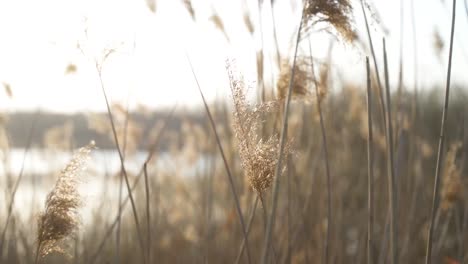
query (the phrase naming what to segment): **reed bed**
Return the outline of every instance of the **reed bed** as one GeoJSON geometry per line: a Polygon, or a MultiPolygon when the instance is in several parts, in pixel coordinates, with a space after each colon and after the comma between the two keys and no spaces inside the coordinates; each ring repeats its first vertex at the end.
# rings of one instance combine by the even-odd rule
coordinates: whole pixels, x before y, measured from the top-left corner
{"type": "MultiPolygon", "coordinates": [[[[400,57],[399,85],[392,88],[388,57],[403,51],[387,50],[384,39],[382,55],[375,49],[370,24],[379,15],[367,1],[329,0],[308,0],[301,3],[288,53],[279,52],[281,40],[276,31],[275,0],[268,4],[259,1],[257,12],[261,13],[271,7],[268,24],[261,15],[254,19],[252,10],[246,10],[238,22],[252,37],[260,39],[262,45],[253,58],[257,66],[256,82],[244,79],[243,71],[234,58],[226,61],[227,90],[230,97],[211,102],[206,100],[198,68],[187,52],[186,59],[199,93],[200,108],[188,110],[176,105],[171,111],[151,111],[143,108],[130,112],[128,107],[110,101],[103,75],[104,62],[95,63],[107,112],[87,116],[85,129],[72,119],[47,128],[39,142],[34,142],[44,114],[36,115],[30,129],[24,159],[32,145],[41,144],[45,150],[61,154],[74,153],[70,161],[46,160],[66,169],[41,175],[13,174],[7,170],[12,149],[9,140],[15,138],[6,116],[0,118],[0,151],[5,174],[0,180],[6,203],[0,207],[0,263],[384,263],[440,263],[455,264],[468,262],[468,202],[467,189],[468,92],[451,80],[456,1],[454,0],[449,51],[445,50],[440,33],[434,30],[434,56],[440,59],[449,58],[444,98],[440,87],[419,89],[416,71],[413,90],[403,80],[406,58],[400,57]],[[343,82],[333,57],[333,46],[319,60],[310,38],[318,30],[327,32],[337,43],[358,49],[366,56],[356,65],[364,70],[354,83],[343,82]],[[94,154],[108,149],[118,161],[118,170],[111,171],[105,162],[98,163],[94,154]],[[91,133],[97,140],[75,151],[83,136],[76,131],[91,133]],[[31,185],[31,205],[26,207],[21,190],[31,185]],[[363,15],[365,28],[356,28],[354,14],[363,15]],[[275,49],[272,57],[263,46],[271,44],[275,49]],[[102,188],[91,196],[91,186],[87,182],[102,188]],[[274,66],[265,67],[270,60],[274,66]]],[[[230,42],[229,26],[214,9],[207,19],[230,42]]],[[[197,10],[198,1],[182,0],[181,7],[195,23],[204,17],[197,10]]],[[[148,8],[157,16],[159,1],[147,1],[148,8]]],[[[15,88],[5,84],[6,96],[13,96],[15,88]]],[[[78,71],[76,67],[67,66],[66,73],[78,71]]],[[[417,33],[414,13],[412,9],[413,31],[417,33]]]]}

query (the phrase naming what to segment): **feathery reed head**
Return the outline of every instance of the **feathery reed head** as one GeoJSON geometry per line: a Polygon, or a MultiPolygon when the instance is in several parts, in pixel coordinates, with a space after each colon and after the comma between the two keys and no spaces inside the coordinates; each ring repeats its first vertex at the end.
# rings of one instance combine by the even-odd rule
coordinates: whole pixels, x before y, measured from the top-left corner
{"type": "Polygon", "coordinates": [[[304,26],[306,30],[315,25],[321,23],[330,24],[347,42],[352,42],[358,37],[352,26],[353,21],[352,16],[353,7],[352,6],[350,0],[306,0],[304,11],[304,26]]]}
{"type": "MultiPolygon", "coordinates": [[[[275,169],[278,163],[279,149],[279,140],[277,135],[273,135],[268,138],[264,138],[261,134],[261,127],[263,115],[278,108],[277,102],[268,102],[252,106],[248,103],[246,96],[246,85],[240,73],[234,70],[232,62],[228,62],[227,67],[231,86],[231,90],[234,103],[234,112],[233,128],[237,140],[240,158],[242,167],[251,187],[261,195],[267,189],[271,186],[275,175],[275,169]]],[[[291,153],[291,144],[287,143],[284,150],[284,155],[291,153]]]]}
{"type": "Polygon", "coordinates": [[[461,142],[456,142],[451,145],[446,158],[444,167],[444,171],[442,180],[441,199],[441,209],[446,210],[452,208],[456,201],[459,201],[462,197],[462,186],[461,173],[459,169],[456,164],[456,158],[458,150],[460,149],[462,145],[461,142]]]}
{"type": "MultiPolygon", "coordinates": [[[[292,99],[304,99],[307,101],[312,97],[311,91],[312,77],[310,63],[308,63],[309,58],[305,57],[297,57],[294,71],[294,75],[293,86],[291,91],[292,99]]],[[[283,60],[281,67],[276,89],[277,89],[277,98],[282,101],[286,98],[289,87],[292,66],[290,60],[283,60]]]]}
{"type": "MultiPolygon", "coordinates": [[[[312,68],[310,62],[310,58],[305,56],[297,56],[296,61],[292,91],[292,99],[300,99],[309,102],[316,96],[312,89],[314,82],[314,76],[312,73],[312,68]]],[[[281,66],[276,88],[277,90],[277,98],[281,101],[286,98],[289,86],[292,65],[288,60],[284,60],[281,66]]],[[[319,78],[316,78],[318,91],[318,100],[321,101],[325,98],[328,93],[328,64],[321,64],[320,69],[319,78]]]]}
{"type": "Polygon", "coordinates": [[[78,182],[78,177],[84,168],[89,156],[90,151],[96,146],[93,140],[92,142],[78,151],[67,165],[61,172],[52,191],[48,195],[45,204],[45,211],[39,216],[38,223],[38,250],[37,254],[43,257],[54,252],[65,254],[64,243],[66,239],[71,237],[77,229],[79,224],[79,217],[78,210],[82,204],[82,200],[77,188],[78,182]]]}

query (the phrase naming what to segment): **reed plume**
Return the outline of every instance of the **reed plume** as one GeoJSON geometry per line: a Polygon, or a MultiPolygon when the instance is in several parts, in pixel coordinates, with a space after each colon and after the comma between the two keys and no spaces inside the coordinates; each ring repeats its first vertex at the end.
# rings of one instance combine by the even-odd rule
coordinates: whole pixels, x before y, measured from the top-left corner
{"type": "MultiPolygon", "coordinates": [[[[331,25],[342,38],[348,42],[352,42],[357,39],[357,35],[352,25],[353,24],[353,20],[352,16],[353,8],[350,0],[307,0],[305,4],[303,20],[304,26],[304,30],[307,31],[313,26],[319,24],[326,24],[331,25]]],[[[324,30],[330,31],[329,27],[324,30]]]]}
{"type": "MultiPolygon", "coordinates": [[[[310,58],[304,56],[296,57],[296,61],[292,92],[292,100],[301,100],[305,102],[311,102],[314,98],[322,101],[328,93],[328,88],[327,84],[328,76],[328,64],[322,64],[320,68],[320,73],[317,82],[318,93],[312,93],[311,86],[315,79],[310,70],[310,58]]],[[[277,92],[277,98],[281,101],[285,99],[286,97],[289,85],[291,72],[291,64],[288,60],[284,60],[281,66],[276,88],[277,92]]]]}
{"type": "MultiPolygon", "coordinates": [[[[240,158],[242,167],[251,187],[261,196],[264,191],[270,187],[273,181],[275,173],[275,169],[278,161],[279,143],[278,135],[273,135],[267,138],[263,138],[260,133],[263,114],[274,111],[278,108],[277,102],[271,101],[251,106],[246,97],[246,85],[240,73],[235,70],[232,63],[228,61],[227,68],[230,81],[231,89],[234,105],[234,116],[233,127],[238,144],[240,158]]],[[[284,151],[284,155],[291,153],[291,145],[288,143],[284,151]]],[[[285,166],[281,169],[285,170],[285,166]]]]}
{"type": "Polygon", "coordinates": [[[78,210],[83,204],[82,199],[78,191],[79,176],[84,169],[90,153],[95,146],[94,140],[79,150],[65,168],[61,172],[52,191],[48,194],[45,204],[45,210],[40,215],[38,221],[38,230],[36,260],[37,264],[40,257],[44,257],[52,253],[58,253],[67,256],[66,247],[66,240],[72,237],[79,227],[79,215],[78,210]]]}
{"type": "MultiPolygon", "coordinates": [[[[312,97],[311,88],[312,75],[310,71],[310,66],[308,62],[306,57],[297,57],[296,61],[294,78],[293,82],[292,93],[292,99],[303,99],[308,102],[312,97]]],[[[282,101],[286,98],[290,80],[291,72],[291,65],[289,60],[285,59],[282,63],[280,68],[280,72],[276,87],[278,100],[282,101]]]]}

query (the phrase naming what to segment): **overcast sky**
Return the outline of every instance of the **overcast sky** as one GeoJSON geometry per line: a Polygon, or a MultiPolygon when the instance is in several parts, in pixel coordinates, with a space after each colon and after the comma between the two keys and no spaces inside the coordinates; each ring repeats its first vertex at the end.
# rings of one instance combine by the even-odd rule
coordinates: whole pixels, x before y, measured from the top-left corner
{"type": "MultiPolygon", "coordinates": [[[[204,92],[211,99],[225,97],[229,89],[224,64],[227,58],[234,58],[248,79],[255,79],[255,54],[260,45],[260,38],[249,35],[243,23],[244,3],[249,2],[249,11],[255,24],[259,22],[257,6],[252,4],[256,1],[211,0],[192,0],[196,15],[196,24],[179,0],[157,0],[155,14],[149,10],[144,0],[0,0],[0,82],[9,85],[13,93],[12,99],[0,90],[0,109],[7,112],[40,109],[63,112],[103,110],[105,106],[95,65],[96,61],[100,63],[107,49],[116,50],[104,63],[102,73],[104,84],[112,102],[125,103],[128,99],[131,106],[142,104],[152,108],[169,107],[175,104],[193,106],[201,101],[187,62],[186,53],[191,58],[204,92]],[[209,18],[216,11],[223,20],[229,40],[217,29],[209,18]],[[76,72],[66,73],[69,64],[76,65],[76,72]]],[[[446,73],[450,27],[451,0],[414,0],[416,27],[419,85],[423,87],[443,86],[446,73]],[[440,58],[434,55],[433,42],[434,29],[438,31],[446,44],[440,58]]],[[[400,29],[400,1],[374,0],[374,4],[381,17],[381,25],[374,21],[371,27],[377,53],[381,56],[382,25],[390,30],[387,36],[391,81],[396,84],[398,69],[400,29]]],[[[347,80],[358,85],[364,84],[363,61],[367,53],[359,47],[339,42],[334,45],[333,62],[335,71],[343,74],[347,80]]],[[[468,45],[468,21],[462,1],[458,0],[453,75],[453,82],[463,85],[467,83],[467,57],[462,47],[468,45]]],[[[277,0],[275,10],[280,49],[285,57],[298,22],[299,5],[291,6],[290,1],[277,0]]],[[[411,0],[404,0],[404,13],[404,77],[408,88],[412,89],[414,70],[413,32],[411,25],[411,0]]],[[[314,56],[325,57],[330,38],[327,34],[319,33],[312,36],[314,56]]],[[[360,35],[367,42],[360,6],[355,0],[355,25],[360,35]]],[[[261,13],[265,31],[269,30],[271,17],[267,5],[261,13]]],[[[266,49],[272,45],[270,32],[265,32],[264,38],[266,49]]]]}

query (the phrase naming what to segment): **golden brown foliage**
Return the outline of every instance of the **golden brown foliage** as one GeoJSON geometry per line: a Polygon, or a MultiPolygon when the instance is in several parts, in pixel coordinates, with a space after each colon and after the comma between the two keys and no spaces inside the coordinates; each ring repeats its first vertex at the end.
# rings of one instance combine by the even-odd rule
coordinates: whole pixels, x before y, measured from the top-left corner
{"type": "Polygon", "coordinates": [[[303,22],[306,29],[320,23],[330,24],[347,42],[352,42],[358,37],[352,26],[353,21],[352,16],[353,8],[349,0],[307,0],[305,4],[304,13],[304,20],[303,22]]]}
{"type": "MultiPolygon", "coordinates": [[[[312,77],[310,64],[307,62],[309,58],[303,57],[298,57],[296,60],[295,70],[292,90],[292,99],[296,99],[303,98],[301,99],[309,100],[312,94],[311,91],[312,77]]],[[[277,97],[279,100],[283,100],[286,98],[290,80],[291,72],[291,65],[289,60],[283,60],[280,70],[279,78],[277,82],[277,97]]]]}
{"type": "MultiPolygon", "coordinates": [[[[241,75],[233,69],[233,65],[229,62],[227,68],[229,76],[234,104],[234,114],[233,128],[237,141],[240,158],[242,167],[251,187],[260,195],[271,186],[275,173],[275,169],[278,161],[279,147],[278,135],[274,135],[266,139],[260,135],[260,131],[262,120],[262,115],[274,110],[278,107],[276,102],[266,102],[253,107],[249,104],[246,95],[246,85],[241,75]]],[[[286,145],[283,155],[287,155],[291,153],[290,143],[286,145]]]]}
{"type": "MultiPolygon", "coordinates": [[[[311,71],[310,58],[304,56],[296,57],[296,61],[292,91],[292,99],[301,99],[309,103],[315,96],[315,92],[312,94],[313,75],[311,71]]],[[[281,67],[276,89],[277,89],[277,98],[282,101],[286,98],[290,80],[291,72],[291,64],[289,60],[283,60],[281,67]]],[[[328,87],[327,83],[328,79],[328,65],[322,64],[320,67],[319,79],[317,80],[319,100],[323,100],[328,93],[328,87]]]]}
{"type": "Polygon", "coordinates": [[[62,242],[71,237],[77,229],[79,225],[79,216],[78,209],[82,204],[82,200],[77,188],[79,175],[85,167],[86,162],[89,158],[89,154],[95,146],[94,140],[91,143],[79,150],[65,168],[61,172],[52,191],[48,195],[45,204],[45,211],[40,214],[38,221],[38,235],[37,239],[38,245],[38,254],[42,257],[54,252],[64,254],[66,252],[62,242]]]}

